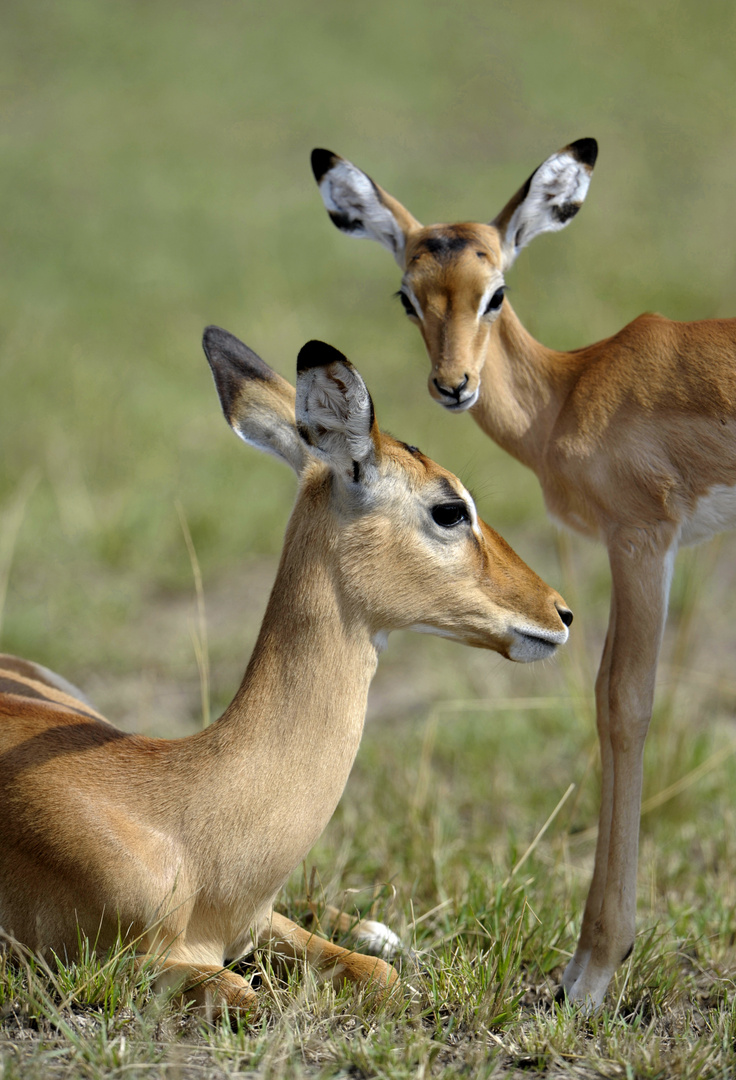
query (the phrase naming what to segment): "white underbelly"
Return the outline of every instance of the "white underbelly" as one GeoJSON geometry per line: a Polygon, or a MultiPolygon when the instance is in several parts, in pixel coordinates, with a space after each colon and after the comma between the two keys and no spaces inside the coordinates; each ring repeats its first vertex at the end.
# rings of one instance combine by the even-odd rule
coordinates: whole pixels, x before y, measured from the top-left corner
{"type": "Polygon", "coordinates": [[[683,521],[679,545],[690,545],[699,543],[719,533],[736,527],[736,486],[716,485],[698,500],[692,514],[683,521]]]}

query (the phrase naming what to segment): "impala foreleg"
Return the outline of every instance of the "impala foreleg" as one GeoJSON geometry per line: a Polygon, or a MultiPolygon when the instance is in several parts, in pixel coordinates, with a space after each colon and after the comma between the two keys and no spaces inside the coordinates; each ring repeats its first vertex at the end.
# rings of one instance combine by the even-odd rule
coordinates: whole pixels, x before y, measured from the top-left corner
{"type": "Polygon", "coordinates": [[[337,933],[349,935],[358,947],[370,956],[378,956],[389,959],[401,951],[401,942],[397,935],[383,923],[369,919],[362,919],[332,905],[326,905],[321,914],[318,924],[323,933],[337,933]]]}
{"type": "Polygon", "coordinates": [[[578,946],[562,982],[569,998],[599,1007],[613,973],[634,948],[637,868],[644,746],[652,711],[656,668],[666,615],[670,581],[676,547],[672,536],[654,538],[638,534],[618,535],[609,548],[612,576],[611,621],[597,686],[598,727],[602,762],[602,801],[594,872],[578,946]]]}
{"type": "Polygon", "coordinates": [[[140,955],[136,961],[136,967],[140,970],[151,965],[156,972],[153,983],[154,989],[159,992],[166,992],[180,996],[184,1002],[191,1003],[196,1013],[211,1022],[217,1021],[226,1009],[230,1015],[243,1013],[253,1017],[257,1010],[258,998],[256,993],[245,979],[236,973],[215,964],[195,964],[152,955],[140,955]]]}
{"type": "Polygon", "coordinates": [[[326,940],[304,929],[282,915],[273,912],[270,922],[259,939],[259,944],[269,944],[274,954],[281,958],[289,965],[302,960],[323,978],[330,980],[337,989],[346,981],[382,996],[394,987],[398,980],[398,975],[395,969],[383,959],[351,951],[326,940]]]}
{"type": "Polygon", "coordinates": [[[568,992],[583,972],[589,959],[595,935],[595,926],[599,917],[606,883],[613,803],[613,761],[609,725],[609,695],[611,648],[614,633],[615,611],[615,599],[612,595],[609,626],[600,667],[596,683],[596,716],[601,762],[601,798],[593,875],[585,906],[580,935],[574,955],[567,965],[561,981],[562,991],[568,992]]]}

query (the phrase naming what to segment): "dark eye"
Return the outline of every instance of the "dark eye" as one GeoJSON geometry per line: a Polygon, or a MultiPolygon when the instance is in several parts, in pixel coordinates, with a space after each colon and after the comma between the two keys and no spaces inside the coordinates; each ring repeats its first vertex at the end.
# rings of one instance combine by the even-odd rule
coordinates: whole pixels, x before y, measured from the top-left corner
{"type": "Polygon", "coordinates": [[[505,286],[502,286],[497,289],[491,297],[487,305],[483,314],[486,315],[492,314],[496,312],[500,309],[504,298],[505,286]]]}
{"type": "Polygon", "coordinates": [[[403,291],[400,291],[396,294],[401,302],[407,315],[413,317],[417,317],[417,313],[410,299],[403,291]]]}
{"type": "Polygon", "coordinates": [[[464,502],[449,502],[435,505],[431,510],[431,514],[435,523],[445,528],[450,528],[469,520],[469,514],[467,506],[464,502]]]}

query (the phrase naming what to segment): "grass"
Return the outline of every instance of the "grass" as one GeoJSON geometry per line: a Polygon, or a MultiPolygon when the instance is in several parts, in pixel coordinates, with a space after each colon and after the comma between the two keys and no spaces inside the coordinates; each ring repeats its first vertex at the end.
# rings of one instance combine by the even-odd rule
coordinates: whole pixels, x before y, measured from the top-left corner
{"type": "MultiPolygon", "coordinates": [[[[284,977],[263,954],[244,972],[260,981],[261,1015],[253,1025],[206,1027],[149,991],[148,976],[137,977],[126,949],[101,960],[82,948],[82,961],[48,969],[28,953],[0,968],[0,1053],[5,1077],[131,1076],[228,1077],[436,1076],[729,1077],[736,1067],[734,1000],[736,911],[733,879],[736,759],[728,688],[719,701],[695,678],[680,685],[679,705],[669,713],[664,693],[648,747],[640,881],[640,930],[634,955],[619,972],[601,1015],[589,1018],[553,1001],[558,977],[574,942],[591,864],[597,791],[592,728],[583,708],[573,708],[577,669],[595,657],[573,656],[546,671],[522,670],[532,681],[557,683],[557,694],[449,700],[411,716],[390,709],[392,696],[379,680],[379,695],[344,799],[324,836],[285,889],[281,909],[300,922],[327,901],[386,920],[404,942],[401,992],[393,1002],[376,1009],[352,993],[316,985],[307,971],[284,977]]],[[[694,641],[705,624],[683,582],[684,605],[670,630],[662,681],[666,690],[684,621],[694,641]]],[[[519,671],[498,664],[497,675],[512,682],[519,671]]],[[[198,678],[193,656],[191,693],[196,700],[198,678]]],[[[422,669],[403,676],[424,681],[422,669]]],[[[396,641],[401,656],[411,638],[396,641]]]]}
{"type": "Polygon", "coordinates": [[[126,953],[48,970],[26,954],[0,970],[1,1077],[455,1076],[731,1076],[734,1072],[734,682],[731,675],[733,539],[679,560],[646,769],[637,949],[618,976],[601,1015],[590,1019],[553,1004],[556,981],[575,940],[592,859],[598,781],[591,691],[608,609],[604,554],[548,526],[534,477],[500,453],[469,420],[441,415],[425,394],[427,366],[419,339],[391,299],[399,277],[384,251],[350,242],[329,225],[308,169],[309,149],[322,144],[357,161],[422,219],[491,218],[541,159],[573,138],[597,135],[602,150],[586,208],[567,232],[532,244],[509,276],[514,305],[533,333],[551,346],[572,347],[605,336],[646,308],[681,319],[733,315],[736,286],[730,211],[736,160],[732,7],[719,0],[583,5],[462,1],[459,5],[295,3],[64,0],[6,1],[0,13],[0,373],[0,648],[37,659],[83,687],[115,723],[170,736],[194,730],[230,700],[257,632],[294,487],[286,470],[239,445],[225,429],[198,341],[210,321],[232,329],[289,378],[303,341],[322,336],[352,357],[370,384],[381,424],[453,469],[474,488],[482,513],[546,579],[560,587],[577,614],[570,645],[557,664],[524,669],[432,639],[398,636],[380,662],[363,746],[342,803],[324,836],[285,890],[283,909],[299,919],[313,903],[344,898],[384,918],[421,957],[418,971],[406,964],[400,1000],[376,1012],[347,992],[336,994],[299,973],[286,981],[258,957],[263,1013],[254,1027],[205,1029],[152,994],[126,953]]]}
{"type": "MultiPolygon", "coordinates": [[[[642,890],[649,905],[634,957],[619,974],[605,1011],[592,1019],[553,1003],[555,977],[574,937],[568,914],[582,901],[590,839],[580,847],[563,810],[518,874],[511,872],[523,853],[494,829],[491,853],[485,824],[467,820],[459,843],[457,817],[441,785],[435,797],[417,801],[417,758],[397,753],[393,743],[369,729],[366,747],[342,807],[313,860],[335,872],[325,891],[332,899],[337,886],[391,872],[391,884],[374,899],[373,890],[351,892],[348,899],[387,918],[419,955],[419,969],[405,959],[402,997],[375,1012],[347,991],[337,995],[300,974],[283,983],[262,956],[255,967],[262,980],[263,1016],[253,1028],[221,1026],[209,1032],[154,997],[132,977],[129,955],[119,954],[104,963],[93,959],[49,973],[28,955],[17,966],[6,962],[0,981],[5,1076],[169,1075],[357,1076],[486,1075],[729,1076],[733,1069],[733,887],[728,878],[732,809],[711,787],[697,793],[710,814],[727,813],[716,851],[707,840],[708,827],[680,830],[676,850],[645,831],[642,890]],[[367,823],[365,811],[367,791],[392,794],[375,802],[367,823]],[[697,901],[691,889],[697,857],[701,896],[697,901]]],[[[285,910],[301,919],[307,911],[305,880],[297,873],[286,891],[285,910]]],[[[444,762],[447,743],[438,730],[431,761],[444,762]]],[[[465,779],[478,759],[477,749],[465,758],[465,779]]],[[[535,785],[551,793],[543,775],[535,785]]],[[[320,903],[321,892],[312,881],[312,895],[320,903]]]]}

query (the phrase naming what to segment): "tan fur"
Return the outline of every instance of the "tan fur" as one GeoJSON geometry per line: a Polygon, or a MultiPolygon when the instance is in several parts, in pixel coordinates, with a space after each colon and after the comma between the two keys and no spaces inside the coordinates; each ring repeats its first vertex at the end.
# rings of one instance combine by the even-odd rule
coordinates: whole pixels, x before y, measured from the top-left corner
{"type": "MultiPolygon", "coordinates": [[[[384,991],[396,981],[396,971],[382,959],[345,951],[272,912],[274,896],[317,839],[337,805],[360,742],[368,690],[381,646],[391,629],[419,624],[470,644],[526,659],[550,653],[567,638],[565,604],[486,525],[466,523],[444,532],[431,520],[430,507],[452,495],[467,497],[457,478],[373,427],[360,466],[367,480],[344,478],[340,446],[333,460],[320,451],[320,428],[297,434],[294,422],[294,390],[221,330],[204,339],[229,421],[243,438],[285,459],[300,475],[300,487],[263,625],[240,688],[220,720],[186,739],[164,740],[118,731],[87,704],[63,691],[64,680],[31,663],[4,656],[0,661],[0,798],[4,822],[0,847],[0,927],[40,954],[74,955],[80,930],[103,951],[121,934],[137,944],[142,962],[156,958],[159,986],[178,987],[204,1012],[253,1008],[256,998],[245,979],[222,966],[266,942],[287,959],[305,958],[323,977],[384,991]]],[[[346,362],[309,370],[310,383],[345,385],[346,362]]],[[[345,405],[345,429],[355,421],[345,405]]]]}
{"type": "MultiPolygon", "coordinates": [[[[483,313],[482,300],[504,285],[504,272],[532,235],[564,226],[585,197],[595,157],[594,140],[581,140],[548,159],[490,223],[422,226],[405,210],[397,220],[404,233],[403,292],[410,301],[431,362],[429,385],[431,397],[457,412],[467,406],[483,431],[537,474],[550,514],[558,521],[607,545],[612,573],[612,598],[608,635],[596,686],[597,718],[603,766],[603,790],[595,868],[577,951],[562,980],[567,995],[598,1006],[613,972],[633,945],[643,746],[651,714],[656,667],[664,625],[673,559],[679,544],[698,541],[736,521],[736,319],[678,323],[653,314],[643,315],[606,340],[567,353],[548,349],[530,337],[505,298],[497,312],[483,313]],[[565,213],[549,212],[552,197],[565,213]]],[[[325,151],[315,152],[321,190],[330,189],[330,162],[325,151]]],[[[377,187],[380,203],[387,205],[385,194],[377,187]]]]}

